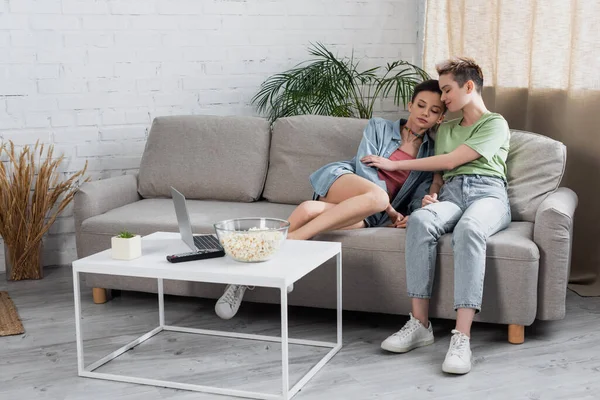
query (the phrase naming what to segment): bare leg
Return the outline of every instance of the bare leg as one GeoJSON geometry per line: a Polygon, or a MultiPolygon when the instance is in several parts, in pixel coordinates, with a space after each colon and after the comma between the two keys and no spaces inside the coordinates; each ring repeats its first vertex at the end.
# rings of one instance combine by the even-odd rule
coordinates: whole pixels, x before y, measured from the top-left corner
{"type": "Polygon", "coordinates": [[[287,233],[295,232],[294,231],[303,226],[327,210],[334,207],[335,204],[319,201],[312,200],[310,201],[305,201],[296,207],[288,219],[290,226],[287,233]]]}
{"type": "Polygon", "coordinates": [[[413,316],[421,322],[421,324],[427,328],[429,327],[428,311],[429,305],[429,299],[417,298],[411,298],[412,312],[413,316]]]}
{"type": "MultiPolygon", "coordinates": [[[[475,309],[467,308],[459,308],[457,311],[456,330],[470,337],[470,331],[475,313],[475,309]]],[[[413,298],[411,300],[413,316],[421,322],[426,327],[428,327],[428,315],[429,299],[413,298]]]]}
{"type": "Polygon", "coordinates": [[[365,228],[366,226],[364,220],[360,220],[362,221],[343,227],[339,228],[336,229],[343,230],[348,230],[365,228]]]}
{"type": "MultiPolygon", "coordinates": [[[[335,204],[312,200],[310,201],[306,201],[300,204],[293,212],[288,219],[290,226],[287,232],[292,232],[301,227],[327,210],[333,208],[335,204]]],[[[364,228],[366,223],[362,220],[354,224],[339,228],[342,230],[357,229],[364,228]]]]}
{"type": "Polygon", "coordinates": [[[321,232],[348,227],[360,223],[368,216],[385,210],[389,204],[388,194],[377,185],[357,175],[347,173],[336,180],[329,190],[328,194],[323,198],[323,202],[335,204],[301,226],[299,222],[288,235],[288,239],[308,239],[321,232]]]}
{"type": "Polygon", "coordinates": [[[472,308],[459,308],[457,311],[456,330],[470,337],[470,331],[475,314],[476,310],[472,308]]]}
{"type": "MultiPolygon", "coordinates": [[[[475,313],[475,309],[469,308],[459,308],[457,311],[456,330],[470,337],[470,331],[475,313]]],[[[412,298],[411,301],[413,316],[421,322],[426,327],[428,327],[428,315],[429,299],[412,298]]]]}

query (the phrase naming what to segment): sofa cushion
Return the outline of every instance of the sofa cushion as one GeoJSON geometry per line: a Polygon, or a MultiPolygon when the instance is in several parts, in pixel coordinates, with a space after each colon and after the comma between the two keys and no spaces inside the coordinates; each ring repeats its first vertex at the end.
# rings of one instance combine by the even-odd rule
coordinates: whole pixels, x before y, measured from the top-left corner
{"type": "MultiPolygon", "coordinates": [[[[145,199],[111,210],[102,214],[87,219],[82,223],[82,233],[93,233],[113,236],[117,232],[126,229],[142,235],[146,235],[157,231],[178,232],[178,227],[172,199],[145,199]]],[[[287,219],[293,210],[294,206],[282,204],[274,204],[264,201],[246,203],[200,200],[187,200],[187,207],[192,228],[195,233],[215,233],[213,224],[222,220],[243,217],[270,217],[287,219]]]]}
{"type": "MultiPolygon", "coordinates": [[[[533,261],[538,262],[540,257],[539,250],[533,240],[533,223],[527,222],[511,222],[507,228],[495,234],[488,239],[486,258],[491,259],[495,258],[529,262],[533,261]]],[[[383,252],[398,251],[405,252],[405,229],[395,229],[384,227],[342,231],[334,231],[316,235],[315,240],[328,241],[342,241],[344,251],[348,249],[383,252]]],[[[452,232],[441,236],[438,247],[438,255],[443,256],[449,256],[451,260],[453,255],[452,242],[452,232]]]]}
{"type": "Polygon", "coordinates": [[[516,130],[511,130],[510,148],[507,161],[508,179],[508,194],[511,207],[512,219],[518,221],[534,221],[537,209],[544,199],[558,188],[562,179],[566,164],[566,148],[563,143],[542,135],[516,130]]]}
{"type": "Polygon", "coordinates": [[[308,115],[282,118],[275,121],[272,128],[272,137],[270,153],[270,162],[263,197],[269,201],[278,203],[297,204],[312,198],[313,191],[309,181],[310,174],[326,164],[331,162],[350,159],[355,156],[368,120],[308,115]]]}
{"type": "MultiPolygon", "coordinates": [[[[116,232],[125,229],[144,235],[159,231],[173,232],[178,230],[172,199],[144,199],[87,219],[82,223],[82,232],[113,236],[116,232]]],[[[295,207],[294,205],[280,204],[263,201],[249,203],[197,200],[188,200],[187,205],[194,233],[214,233],[213,224],[221,220],[242,217],[270,217],[287,219],[295,207]]],[[[384,252],[392,251],[405,253],[405,229],[382,228],[331,231],[317,235],[314,240],[342,242],[344,249],[384,252]]],[[[499,232],[488,239],[487,250],[487,258],[508,258],[525,261],[539,261],[539,251],[533,240],[533,223],[525,222],[511,222],[508,228],[499,232]]],[[[442,236],[438,250],[439,255],[452,255],[451,233],[442,236]]]]}
{"type": "Polygon", "coordinates": [[[140,166],[138,191],[143,198],[170,197],[170,186],[173,186],[190,199],[208,199],[230,201],[250,202],[258,199],[262,191],[267,171],[270,134],[268,121],[263,118],[230,116],[226,117],[212,116],[172,116],[154,118],[140,166]]]}

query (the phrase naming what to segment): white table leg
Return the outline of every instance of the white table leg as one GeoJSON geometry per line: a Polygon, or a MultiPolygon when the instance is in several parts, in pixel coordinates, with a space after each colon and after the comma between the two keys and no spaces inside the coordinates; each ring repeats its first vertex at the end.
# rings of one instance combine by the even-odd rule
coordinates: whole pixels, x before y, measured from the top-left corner
{"type": "Polygon", "coordinates": [[[282,357],[282,399],[288,399],[289,391],[289,359],[288,336],[288,321],[287,286],[280,289],[281,293],[281,335],[282,357]]]}
{"type": "Polygon", "coordinates": [[[165,325],[164,314],[164,295],[163,280],[162,278],[158,278],[158,291],[159,313],[159,325],[162,329],[165,325]]]}
{"type": "Polygon", "coordinates": [[[80,277],[79,272],[73,269],[73,279],[74,301],[75,314],[76,336],[77,360],[78,369],[78,373],[80,377],[84,370],[84,361],[83,342],[81,328],[81,305],[80,282],[80,277]]]}

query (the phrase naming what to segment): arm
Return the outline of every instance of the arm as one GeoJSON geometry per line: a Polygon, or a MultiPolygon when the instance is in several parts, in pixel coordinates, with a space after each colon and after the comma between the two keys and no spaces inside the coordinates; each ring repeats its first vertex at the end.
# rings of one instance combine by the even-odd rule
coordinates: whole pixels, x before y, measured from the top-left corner
{"type": "Polygon", "coordinates": [[[439,202],[438,197],[440,190],[444,183],[442,176],[439,172],[434,174],[433,182],[430,187],[429,194],[425,195],[422,199],[420,206],[424,207],[430,204],[439,202]]]}
{"type": "Polygon", "coordinates": [[[359,176],[364,178],[376,184],[384,190],[386,190],[385,183],[379,178],[377,169],[368,166],[359,160],[365,156],[372,154],[379,155],[383,145],[381,142],[382,132],[387,129],[393,129],[390,122],[379,118],[372,118],[368,123],[363,132],[363,135],[355,156],[352,161],[354,163],[355,173],[359,176]]]}
{"type": "Polygon", "coordinates": [[[443,181],[442,174],[438,172],[436,172],[433,177],[433,181],[431,185],[429,191],[429,196],[438,195],[444,183],[443,181]]]}
{"type": "Polygon", "coordinates": [[[141,199],[137,189],[137,174],[119,176],[106,179],[93,181],[85,183],[79,188],[74,197],[74,208],[73,210],[75,222],[76,236],[76,242],[78,257],[83,257],[89,255],[85,250],[80,239],[82,231],[82,225],[85,220],[94,216],[102,214],[110,210],[132,203],[141,199]]]}
{"type": "Polygon", "coordinates": [[[390,171],[401,170],[432,171],[432,172],[452,170],[457,167],[475,160],[482,156],[470,147],[463,143],[450,153],[441,155],[412,160],[392,161],[382,157],[370,155],[362,158],[361,161],[368,166],[390,171]]]}
{"type": "Polygon", "coordinates": [[[389,217],[390,221],[391,221],[392,225],[394,225],[404,218],[404,216],[393,208],[391,204],[388,204],[387,209],[386,207],[385,211],[389,217]]]}
{"type": "Polygon", "coordinates": [[[407,208],[407,215],[411,214],[415,211],[423,206],[423,199],[428,196],[427,193],[429,193],[434,184],[430,178],[421,183],[416,189],[412,196],[407,208]]]}
{"type": "MultiPolygon", "coordinates": [[[[471,135],[464,142],[453,149],[438,149],[439,139],[436,143],[436,153],[441,155],[414,160],[392,161],[374,156],[367,156],[360,160],[367,165],[390,171],[395,170],[442,171],[448,171],[483,157],[486,161],[490,161],[497,152],[507,143],[510,133],[507,122],[499,115],[489,119],[476,128],[471,135]]],[[[443,135],[444,131],[440,131],[437,135],[443,135]]]]}
{"type": "Polygon", "coordinates": [[[543,320],[554,320],[563,318],[565,314],[565,299],[570,269],[573,233],[573,222],[574,214],[578,204],[578,197],[571,189],[560,187],[543,201],[536,212],[534,224],[533,240],[539,249],[538,308],[536,318],[543,320]]]}
{"type": "Polygon", "coordinates": [[[388,121],[378,118],[373,118],[368,121],[368,125],[364,128],[361,141],[357,150],[356,159],[359,160],[363,157],[370,154],[379,154],[381,143],[380,132],[388,127],[386,125],[388,121]]]}

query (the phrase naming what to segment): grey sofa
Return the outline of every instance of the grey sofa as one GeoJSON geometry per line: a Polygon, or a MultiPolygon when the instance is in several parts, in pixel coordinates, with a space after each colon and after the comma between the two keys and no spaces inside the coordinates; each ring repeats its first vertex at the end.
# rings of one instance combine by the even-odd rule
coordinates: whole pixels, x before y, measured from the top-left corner
{"type": "MultiPolygon", "coordinates": [[[[110,247],[110,237],[123,228],[145,235],[157,231],[178,231],[169,189],[172,184],[187,197],[193,229],[197,233],[213,233],[213,222],[234,217],[265,216],[287,218],[298,203],[311,198],[312,192],[308,179],[310,173],[327,162],[352,158],[360,141],[366,120],[313,116],[301,116],[279,119],[271,127],[265,119],[250,117],[177,116],[156,118],[153,122],[138,173],[85,183],[75,197],[76,240],[78,256],[83,257],[110,247]]],[[[509,189],[513,221],[507,229],[491,237],[488,242],[483,308],[475,320],[509,325],[509,342],[523,342],[523,328],[536,320],[554,320],[563,318],[570,263],[573,217],[578,200],[576,194],[568,188],[559,187],[566,163],[566,147],[561,143],[540,135],[512,130],[511,147],[508,161],[509,189]]],[[[343,309],[407,315],[410,310],[410,301],[406,294],[404,253],[405,230],[389,228],[373,228],[348,231],[334,231],[320,235],[315,240],[340,241],[343,247],[343,309]]],[[[437,271],[431,308],[431,317],[453,319],[453,265],[451,233],[440,239],[437,271]]],[[[335,275],[332,263],[331,268],[319,268],[298,283],[290,296],[289,305],[335,308],[334,283],[335,275]]],[[[157,292],[155,280],[97,275],[86,275],[86,285],[94,289],[95,302],[105,301],[105,289],[157,292]]],[[[217,299],[222,293],[223,285],[166,281],[165,293],[217,299]]],[[[280,297],[273,289],[259,288],[246,294],[245,301],[277,303],[280,297]]]]}

